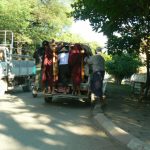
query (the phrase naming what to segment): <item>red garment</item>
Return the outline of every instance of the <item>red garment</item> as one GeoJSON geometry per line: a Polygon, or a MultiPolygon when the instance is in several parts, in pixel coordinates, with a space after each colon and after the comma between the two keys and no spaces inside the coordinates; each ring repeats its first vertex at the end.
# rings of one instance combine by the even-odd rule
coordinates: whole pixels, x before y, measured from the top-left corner
{"type": "Polygon", "coordinates": [[[70,66],[71,72],[71,78],[74,85],[80,85],[81,81],[81,55],[80,50],[77,46],[76,44],[69,52],[69,58],[68,62],[70,66]]]}
{"type": "Polygon", "coordinates": [[[43,62],[43,66],[42,79],[42,83],[45,84],[46,84],[46,80],[47,81],[49,86],[52,86],[53,84],[53,55],[50,49],[48,48],[49,49],[45,49],[44,59],[43,62]]]}

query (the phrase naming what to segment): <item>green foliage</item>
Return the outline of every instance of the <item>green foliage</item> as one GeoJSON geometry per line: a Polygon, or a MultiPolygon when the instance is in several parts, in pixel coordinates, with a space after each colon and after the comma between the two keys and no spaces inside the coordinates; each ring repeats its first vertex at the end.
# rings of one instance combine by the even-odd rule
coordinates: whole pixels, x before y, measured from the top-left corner
{"type": "Polygon", "coordinates": [[[68,6],[63,5],[59,0],[52,1],[46,0],[48,1],[30,0],[1,0],[0,7],[0,30],[12,30],[15,34],[16,40],[19,41],[25,41],[29,43],[38,43],[45,39],[49,40],[53,38],[57,37],[57,34],[61,33],[64,28],[64,27],[68,27],[71,23],[73,19],[67,18],[67,14],[69,11],[67,7],[68,6]]]}
{"type": "Polygon", "coordinates": [[[95,41],[91,42],[88,42],[88,43],[91,48],[93,54],[95,54],[95,51],[97,47],[101,47],[100,46],[98,42],[93,42],[95,41]]]}
{"type": "Polygon", "coordinates": [[[136,57],[132,55],[125,54],[123,55],[116,55],[112,56],[112,60],[106,61],[106,71],[110,74],[117,80],[121,81],[124,78],[128,78],[134,73],[136,73],[139,66],[142,65],[140,60],[136,57]]]}
{"type": "Polygon", "coordinates": [[[134,53],[134,54],[136,53],[138,55],[140,51],[139,46],[140,48],[140,41],[141,39],[137,37],[133,37],[123,36],[120,37],[113,35],[108,38],[107,50],[108,48],[108,53],[113,55],[118,54],[120,55],[124,53],[128,53],[130,54],[134,53]]]}
{"type": "Polygon", "coordinates": [[[57,41],[63,41],[71,43],[85,43],[85,41],[81,36],[77,34],[73,34],[69,32],[63,32],[59,34],[56,38],[57,41]]]}
{"type": "Polygon", "coordinates": [[[104,53],[101,53],[101,57],[102,55],[106,62],[107,62],[112,60],[112,56],[104,53]]]}
{"type": "Polygon", "coordinates": [[[129,51],[129,53],[134,52],[136,51],[138,54],[140,46],[140,42],[142,38],[147,38],[150,34],[150,9],[149,11],[150,5],[150,1],[148,0],[125,0],[121,1],[111,0],[93,0],[91,3],[91,0],[77,0],[72,6],[74,10],[71,14],[77,21],[79,19],[84,20],[88,19],[90,22],[94,30],[98,32],[103,32],[109,38],[108,43],[108,49],[110,53],[118,53],[120,54],[126,47],[126,51],[129,51]],[[121,37],[121,38],[114,37],[115,33],[119,33],[121,37]],[[114,38],[118,40],[116,42],[114,38]]]}

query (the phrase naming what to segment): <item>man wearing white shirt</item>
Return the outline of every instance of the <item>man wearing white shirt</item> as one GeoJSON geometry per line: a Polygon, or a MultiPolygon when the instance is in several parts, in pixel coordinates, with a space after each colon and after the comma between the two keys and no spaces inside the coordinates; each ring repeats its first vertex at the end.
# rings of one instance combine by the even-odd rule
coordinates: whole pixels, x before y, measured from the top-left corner
{"type": "Polygon", "coordinates": [[[69,68],[68,64],[69,52],[68,48],[70,48],[68,46],[64,46],[60,51],[59,56],[58,54],[59,69],[59,83],[60,81],[63,85],[65,89],[65,93],[64,91],[65,95],[67,92],[67,88],[69,73],[69,68]]]}

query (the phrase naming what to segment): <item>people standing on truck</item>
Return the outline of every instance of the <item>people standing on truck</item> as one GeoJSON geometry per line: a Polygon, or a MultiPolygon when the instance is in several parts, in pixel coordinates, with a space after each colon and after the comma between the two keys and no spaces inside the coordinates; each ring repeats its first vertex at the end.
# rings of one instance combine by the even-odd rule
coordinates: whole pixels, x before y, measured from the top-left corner
{"type": "Polygon", "coordinates": [[[48,41],[45,41],[44,44],[44,55],[42,63],[42,85],[43,93],[45,93],[46,92],[46,88],[48,88],[48,91],[47,92],[50,93],[53,91],[53,53],[52,49],[51,49],[48,41]]]}
{"type": "Polygon", "coordinates": [[[53,84],[52,93],[55,93],[55,90],[57,86],[58,78],[58,54],[57,47],[56,43],[54,39],[53,38],[50,42],[50,49],[52,50],[53,56],[53,62],[52,60],[53,68],[53,84]]]}
{"type": "Polygon", "coordinates": [[[64,46],[64,42],[60,41],[61,42],[57,42],[57,51],[59,54],[59,52],[64,46]]]}
{"type": "Polygon", "coordinates": [[[93,71],[92,76],[90,82],[90,88],[91,92],[95,95],[98,101],[98,102],[102,103],[104,102],[103,99],[103,81],[105,73],[105,61],[103,57],[101,55],[102,48],[97,48],[95,53],[96,54],[92,56],[85,60],[87,63],[92,65],[92,69],[93,71]]]}
{"type": "Polygon", "coordinates": [[[73,95],[80,95],[80,91],[81,75],[81,63],[82,59],[81,52],[82,48],[81,48],[80,44],[74,44],[76,45],[72,45],[70,50],[69,53],[69,59],[68,61],[70,66],[71,74],[71,78],[73,86],[73,95]]]}
{"type": "Polygon", "coordinates": [[[59,82],[62,83],[62,84],[64,88],[64,94],[67,94],[67,87],[69,75],[69,68],[68,64],[69,52],[69,45],[67,44],[65,44],[61,49],[59,52],[58,56],[59,68],[59,82]]]}

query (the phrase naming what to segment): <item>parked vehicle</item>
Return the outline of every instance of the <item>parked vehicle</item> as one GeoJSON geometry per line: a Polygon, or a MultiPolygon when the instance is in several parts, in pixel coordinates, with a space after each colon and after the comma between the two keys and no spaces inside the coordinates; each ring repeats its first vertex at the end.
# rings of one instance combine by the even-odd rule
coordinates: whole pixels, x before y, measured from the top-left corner
{"type": "Polygon", "coordinates": [[[17,86],[22,86],[23,91],[29,91],[31,86],[32,79],[34,78],[36,73],[35,62],[33,58],[31,56],[22,54],[18,54],[15,48],[14,47],[14,35],[12,31],[2,30],[0,30],[0,93],[3,94],[11,89],[13,89],[17,86]]]}

